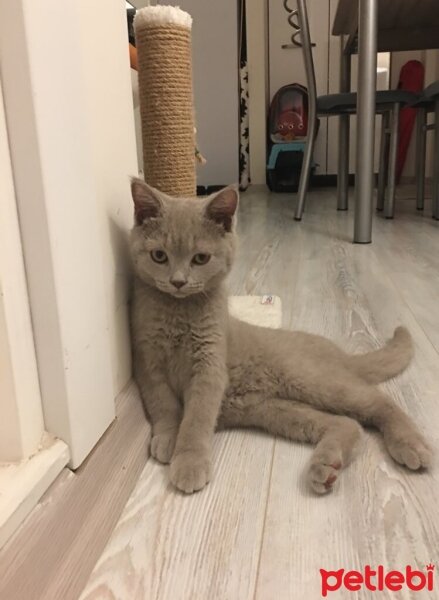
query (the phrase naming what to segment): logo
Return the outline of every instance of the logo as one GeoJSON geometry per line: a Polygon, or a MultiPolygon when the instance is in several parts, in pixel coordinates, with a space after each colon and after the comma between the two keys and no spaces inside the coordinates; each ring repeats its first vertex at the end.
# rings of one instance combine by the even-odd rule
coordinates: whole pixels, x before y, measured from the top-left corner
{"type": "Polygon", "coordinates": [[[413,569],[409,564],[404,571],[393,570],[386,572],[383,565],[379,565],[375,570],[367,564],[363,572],[354,570],[348,571],[341,569],[333,571],[327,571],[320,568],[321,582],[321,593],[323,597],[327,596],[329,592],[337,591],[341,588],[351,591],[358,591],[364,589],[374,592],[387,590],[392,591],[399,591],[404,588],[413,591],[420,591],[426,589],[433,592],[434,586],[434,564],[427,564],[424,571],[413,569]]]}

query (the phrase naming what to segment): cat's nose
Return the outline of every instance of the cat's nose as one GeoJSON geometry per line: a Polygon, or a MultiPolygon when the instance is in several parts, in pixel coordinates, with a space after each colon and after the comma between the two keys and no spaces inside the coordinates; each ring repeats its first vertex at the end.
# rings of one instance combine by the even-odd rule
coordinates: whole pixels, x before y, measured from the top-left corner
{"type": "Polygon", "coordinates": [[[186,281],[178,279],[171,279],[170,281],[172,285],[178,289],[182,288],[186,283],[186,281]]]}

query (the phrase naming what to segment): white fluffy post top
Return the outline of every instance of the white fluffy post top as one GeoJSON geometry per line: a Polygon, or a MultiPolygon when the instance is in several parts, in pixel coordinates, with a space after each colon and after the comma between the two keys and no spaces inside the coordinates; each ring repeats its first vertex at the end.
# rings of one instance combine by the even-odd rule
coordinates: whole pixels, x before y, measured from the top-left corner
{"type": "Polygon", "coordinates": [[[149,6],[141,9],[136,12],[134,23],[135,27],[150,27],[168,25],[176,25],[184,28],[191,29],[192,23],[192,16],[178,7],[165,5],[167,6],[155,5],[157,6],[149,6]]]}

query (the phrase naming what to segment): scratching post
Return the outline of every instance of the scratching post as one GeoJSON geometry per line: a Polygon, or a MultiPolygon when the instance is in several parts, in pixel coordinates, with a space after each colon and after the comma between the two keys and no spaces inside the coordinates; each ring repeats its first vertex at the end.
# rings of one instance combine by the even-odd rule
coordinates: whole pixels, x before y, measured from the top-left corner
{"type": "Polygon", "coordinates": [[[195,196],[196,190],[195,148],[192,79],[191,40],[192,17],[177,7],[167,6],[150,6],[137,11],[134,23],[138,60],[139,92],[142,130],[144,173],[145,179],[149,184],[166,193],[177,196],[195,196]]]}

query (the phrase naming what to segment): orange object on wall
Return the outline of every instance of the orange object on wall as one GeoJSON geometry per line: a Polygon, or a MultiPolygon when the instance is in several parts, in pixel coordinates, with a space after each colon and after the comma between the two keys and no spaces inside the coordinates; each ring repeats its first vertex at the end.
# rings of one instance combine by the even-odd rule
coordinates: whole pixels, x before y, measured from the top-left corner
{"type": "Polygon", "coordinates": [[[138,70],[138,68],[137,49],[131,44],[129,44],[129,45],[130,65],[132,69],[138,70]]]}

